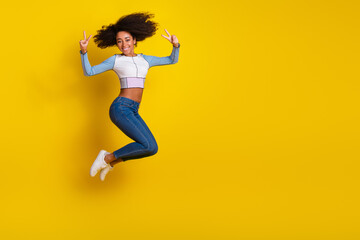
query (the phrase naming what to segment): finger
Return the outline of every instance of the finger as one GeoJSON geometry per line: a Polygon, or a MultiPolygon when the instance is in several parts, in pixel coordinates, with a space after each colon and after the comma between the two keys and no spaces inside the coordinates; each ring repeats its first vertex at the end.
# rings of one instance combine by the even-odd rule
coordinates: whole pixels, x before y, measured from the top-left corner
{"type": "Polygon", "coordinates": [[[169,40],[170,40],[170,38],[166,36],[162,35],[160,35],[169,40]]]}
{"type": "Polygon", "coordinates": [[[86,39],[86,35],[85,31],[83,31],[84,39],[85,41],[86,39]]]}
{"type": "Polygon", "coordinates": [[[165,28],[166,33],[170,36],[171,36],[167,30],[165,28]]]}
{"type": "Polygon", "coordinates": [[[87,40],[88,41],[91,39],[92,35],[91,34],[87,40]]]}

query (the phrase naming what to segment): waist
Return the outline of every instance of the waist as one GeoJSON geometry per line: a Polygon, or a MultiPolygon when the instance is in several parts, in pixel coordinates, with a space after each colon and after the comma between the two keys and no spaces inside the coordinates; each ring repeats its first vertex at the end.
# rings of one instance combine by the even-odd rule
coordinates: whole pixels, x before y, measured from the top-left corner
{"type": "Polygon", "coordinates": [[[144,86],[145,78],[139,77],[124,77],[120,78],[121,89],[128,88],[144,88],[144,86]]]}
{"type": "Polygon", "coordinates": [[[120,97],[125,97],[133,100],[139,103],[141,102],[143,92],[143,88],[123,88],[125,89],[121,89],[119,96],[120,97]]]}
{"type": "Polygon", "coordinates": [[[136,107],[134,108],[139,109],[140,103],[135,101],[132,99],[120,96],[118,96],[112,103],[112,105],[118,103],[126,103],[125,105],[132,108],[132,107],[136,107]]]}

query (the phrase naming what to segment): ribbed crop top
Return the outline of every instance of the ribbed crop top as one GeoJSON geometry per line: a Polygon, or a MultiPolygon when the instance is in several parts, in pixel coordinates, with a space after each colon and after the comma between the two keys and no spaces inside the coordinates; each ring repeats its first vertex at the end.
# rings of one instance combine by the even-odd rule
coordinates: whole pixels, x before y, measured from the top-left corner
{"type": "Polygon", "coordinates": [[[83,55],[80,49],[80,51],[83,70],[85,76],[91,76],[96,75],[109,70],[113,70],[118,76],[120,80],[121,89],[126,88],[144,88],[144,84],[147,73],[149,68],[154,66],[174,64],[178,62],[180,43],[178,47],[173,46],[173,49],[171,55],[166,57],[160,57],[145,55],[141,53],[134,57],[130,57],[123,55],[119,54],[115,54],[101,63],[95,66],[91,66],[88,59],[87,52],[83,55]]]}

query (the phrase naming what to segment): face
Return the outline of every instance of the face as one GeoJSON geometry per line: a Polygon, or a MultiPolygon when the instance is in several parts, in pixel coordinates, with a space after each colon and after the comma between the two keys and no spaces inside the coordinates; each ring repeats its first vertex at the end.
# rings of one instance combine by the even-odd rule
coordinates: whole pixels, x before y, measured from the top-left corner
{"type": "Polygon", "coordinates": [[[127,56],[129,55],[130,56],[134,55],[134,46],[136,42],[136,39],[133,39],[133,38],[129,32],[123,31],[121,31],[117,33],[116,38],[116,43],[120,51],[127,56]]]}

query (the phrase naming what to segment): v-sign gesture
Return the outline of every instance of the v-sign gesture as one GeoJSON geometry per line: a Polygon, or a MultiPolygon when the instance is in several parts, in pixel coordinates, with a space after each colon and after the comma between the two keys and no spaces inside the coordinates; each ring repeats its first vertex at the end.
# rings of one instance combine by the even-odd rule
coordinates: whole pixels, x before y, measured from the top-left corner
{"type": "Polygon", "coordinates": [[[91,40],[92,35],[88,36],[90,37],[86,39],[86,35],[85,31],[83,32],[84,36],[84,40],[80,40],[80,48],[83,53],[87,52],[87,48],[90,38],[91,40]]]}
{"type": "Polygon", "coordinates": [[[161,35],[162,36],[168,40],[174,45],[172,46],[178,47],[179,44],[177,43],[179,43],[177,37],[174,35],[170,35],[170,34],[165,28],[165,30],[168,35],[169,36],[161,35]]]}

